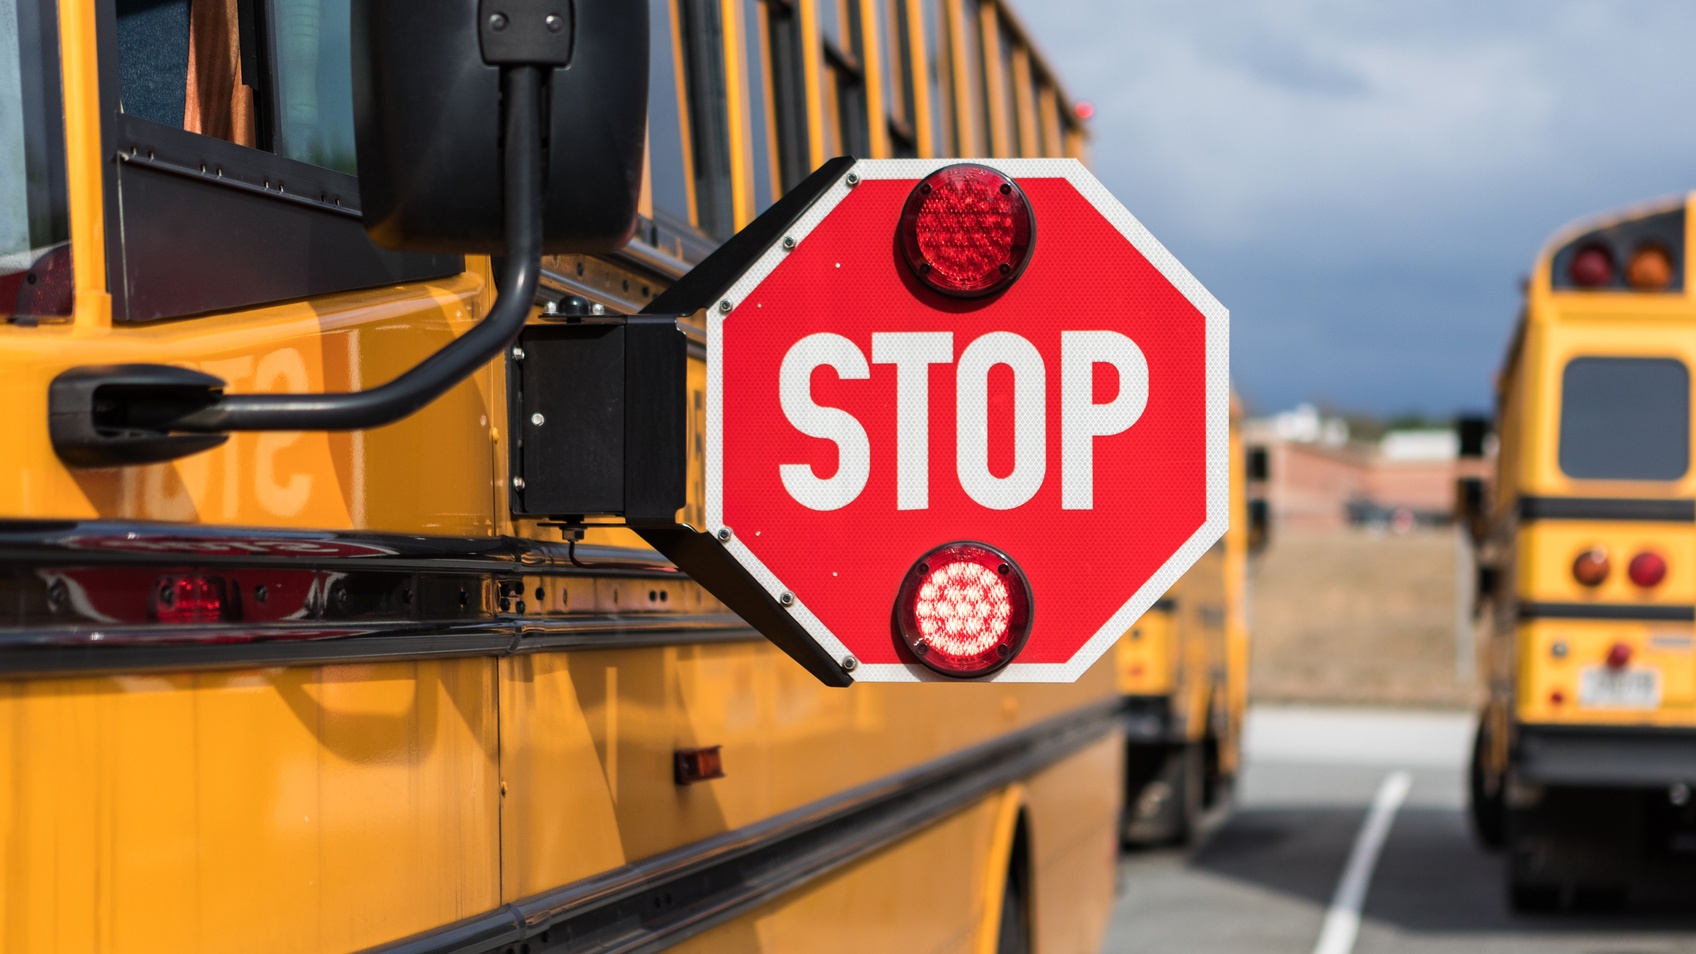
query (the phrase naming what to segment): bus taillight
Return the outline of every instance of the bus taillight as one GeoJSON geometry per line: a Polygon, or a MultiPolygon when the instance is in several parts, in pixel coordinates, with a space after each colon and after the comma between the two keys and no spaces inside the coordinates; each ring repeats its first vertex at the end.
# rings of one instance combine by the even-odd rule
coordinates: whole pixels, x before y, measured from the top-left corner
{"type": "Polygon", "coordinates": [[[1023,647],[1031,629],[1032,592],[1025,574],[1009,556],[985,544],[958,541],[929,551],[911,568],[897,596],[896,619],[900,635],[915,657],[932,670],[948,676],[967,678],[987,675],[1007,666],[1023,647]]]}
{"type": "Polygon", "coordinates": [[[1645,550],[1635,555],[1628,566],[1628,575],[1631,581],[1638,586],[1646,588],[1656,586],[1662,582],[1666,573],[1666,561],[1661,555],[1653,551],[1645,550]]]}
{"type": "Polygon", "coordinates": [[[1632,647],[1626,642],[1616,642],[1610,648],[1605,661],[1606,665],[1609,669],[1618,670],[1624,669],[1629,665],[1632,655],[1632,647]]]}
{"type": "Polygon", "coordinates": [[[226,585],[221,577],[196,574],[174,574],[159,578],[153,594],[151,614],[158,622],[179,624],[219,622],[225,618],[226,585]]]}
{"type": "Polygon", "coordinates": [[[1592,547],[1579,554],[1572,564],[1572,573],[1575,580],[1581,585],[1594,588],[1600,586],[1607,578],[1611,568],[1607,552],[1603,547],[1592,547]]]}
{"type": "Polygon", "coordinates": [[[1585,288],[1598,288],[1612,283],[1614,272],[1614,265],[1612,257],[1606,248],[1599,244],[1592,244],[1576,252],[1570,261],[1568,267],[1568,275],[1574,285],[1585,288]]]}
{"type": "Polygon", "coordinates": [[[1659,292],[1668,289],[1672,283],[1674,275],[1674,265],[1671,255],[1665,247],[1657,242],[1650,242],[1637,247],[1627,264],[1625,274],[1627,282],[1634,290],[1646,292],[1659,292]]]}
{"type": "Polygon", "coordinates": [[[916,186],[904,205],[899,228],[899,242],[906,262],[918,279],[932,289],[954,297],[975,298],[999,292],[1015,281],[1028,263],[1035,236],[1035,222],[1027,197],[1012,179],[993,168],[962,162],[934,171],[916,186]]]}

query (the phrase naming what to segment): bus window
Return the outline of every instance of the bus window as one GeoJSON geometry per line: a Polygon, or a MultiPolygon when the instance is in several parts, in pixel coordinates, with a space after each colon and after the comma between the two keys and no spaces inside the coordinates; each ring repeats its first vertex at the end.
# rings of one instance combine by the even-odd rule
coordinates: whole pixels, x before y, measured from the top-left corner
{"type": "Polygon", "coordinates": [[[758,215],[778,198],[772,173],[777,164],[774,140],[770,134],[773,116],[767,92],[769,85],[766,69],[769,58],[764,52],[768,42],[766,38],[764,5],[757,0],[743,5],[744,23],[743,37],[744,63],[746,68],[751,182],[753,215],[758,215]]]}
{"type": "Polygon", "coordinates": [[[956,143],[964,155],[983,156],[991,153],[990,103],[985,90],[986,75],[982,29],[982,0],[961,0],[960,46],[962,62],[955,66],[965,78],[959,89],[955,90],[958,106],[956,143]]]}
{"type": "Polygon", "coordinates": [[[352,96],[349,0],[271,0],[266,4],[271,61],[275,67],[274,151],[279,155],[352,174],[356,172],[352,96]]]}
{"type": "Polygon", "coordinates": [[[887,124],[892,156],[896,158],[918,157],[918,145],[913,60],[914,47],[909,13],[913,0],[886,0],[878,27],[882,63],[888,82],[888,111],[887,124]]]}
{"type": "Polygon", "coordinates": [[[681,98],[673,44],[679,43],[670,0],[650,0],[650,70],[648,116],[649,133],[648,158],[652,204],[656,218],[675,228],[689,226],[693,219],[689,194],[688,174],[683,152],[683,130],[680,105],[681,98]]]}
{"type": "Polygon", "coordinates": [[[946,12],[941,6],[946,0],[916,0],[922,8],[924,62],[922,66],[925,88],[920,94],[928,99],[930,117],[929,128],[920,130],[920,144],[922,152],[928,144],[927,156],[959,155],[954,129],[951,97],[952,81],[952,59],[946,12]]]}
{"type": "Polygon", "coordinates": [[[808,113],[802,38],[798,13],[792,0],[764,0],[761,4],[765,27],[766,74],[770,79],[769,93],[781,193],[796,186],[812,171],[807,124],[808,113]]]}
{"type": "MultiPolygon", "coordinates": [[[[210,0],[119,0],[116,4],[121,103],[124,113],[156,123],[248,146],[258,145],[254,90],[247,82],[239,37],[242,25],[235,20],[236,5],[210,0]]],[[[342,61],[346,65],[348,20],[344,1],[340,20],[325,20],[341,37],[342,61]]],[[[351,114],[351,83],[344,67],[337,97],[347,102],[351,114]]],[[[294,42],[313,42],[310,38],[298,36],[294,42]]]]}
{"type": "Polygon", "coordinates": [[[1000,84],[1002,95],[1001,108],[1006,129],[1004,147],[997,152],[1000,156],[1015,157],[1023,155],[1022,137],[1023,133],[1021,112],[1018,101],[1019,79],[1021,72],[1015,65],[1017,39],[1004,19],[997,15],[995,20],[999,58],[1000,84]]]}
{"type": "Polygon", "coordinates": [[[1558,460],[1562,471],[1572,478],[1608,480],[1677,480],[1688,470],[1690,441],[1690,393],[1688,369],[1677,359],[1580,357],[1569,362],[1563,372],[1558,460]]]}
{"type": "Polygon", "coordinates": [[[725,239],[735,232],[727,103],[728,92],[721,5],[713,0],[678,0],[679,28],[682,44],[687,110],[688,153],[691,160],[697,227],[713,238],[725,239]]]}
{"type": "Polygon", "coordinates": [[[825,127],[827,155],[869,156],[870,151],[863,51],[863,30],[859,15],[859,6],[842,0],[818,0],[826,79],[824,91],[828,122],[825,127]]]}
{"type": "Polygon", "coordinates": [[[63,117],[60,105],[55,7],[51,0],[0,0],[0,320],[70,315],[73,295],[65,185],[63,117]]]}

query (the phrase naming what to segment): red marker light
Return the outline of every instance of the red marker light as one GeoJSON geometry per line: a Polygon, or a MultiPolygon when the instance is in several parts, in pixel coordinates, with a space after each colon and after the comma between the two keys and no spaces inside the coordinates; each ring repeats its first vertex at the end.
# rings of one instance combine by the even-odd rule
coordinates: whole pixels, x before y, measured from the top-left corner
{"type": "Polygon", "coordinates": [[[1663,557],[1653,551],[1643,551],[1634,556],[1628,566],[1628,576],[1635,585],[1646,588],[1656,586],[1662,582],[1666,573],[1666,563],[1663,557]]]}
{"type": "Polygon", "coordinates": [[[162,623],[188,624],[218,622],[224,618],[225,602],[225,586],[222,578],[197,575],[171,575],[160,578],[154,589],[151,608],[153,618],[162,623]]]}
{"type": "Polygon", "coordinates": [[[1622,642],[1616,642],[1609,650],[1605,663],[1609,669],[1618,670],[1626,668],[1630,662],[1632,654],[1632,648],[1629,644],[1622,642]]]}
{"type": "Polygon", "coordinates": [[[1085,101],[1079,101],[1074,108],[1074,112],[1077,117],[1082,120],[1087,120],[1093,117],[1095,113],[1095,108],[1092,103],[1085,101]]]}
{"type": "Polygon", "coordinates": [[[1611,568],[1607,552],[1603,547],[1593,547],[1579,554],[1572,565],[1572,573],[1575,580],[1582,585],[1593,588],[1599,586],[1606,580],[1611,568]]]}
{"type": "Polygon", "coordinates": [[[1023,647],[1031,629],[1031,594],[1027,578],[1009,556],[992,547],[971,541],[943,545],[924,555],[910,570],[898,594],[895,613],[899,632],[909,649],[924,665],[943,675],[966,678],[988,675],[1007,665],[1023,647]]]}
{"type": "Polygon", "coordinates": [[[899,224],[899,241],[905,260],[919,280],[936,291],[955,297],[976,298],[999,292],[1019,277],[1029,260],[1035,233],[1034,219],[1027,198],[1012,179],[995,170],[977,164],[963,163],[942,168],[924,178],[908,197],[899,224]]]}
{"type": "Polygon", "coordinates": [[[1604,247],[1592,244],[1585,247],[1576,252],[1568,264],[1568,276],[1575,285],[1586,288],[1600,287],[1611,283],[1614,275],[1614,265],[1612,257],[1604,247]]]}

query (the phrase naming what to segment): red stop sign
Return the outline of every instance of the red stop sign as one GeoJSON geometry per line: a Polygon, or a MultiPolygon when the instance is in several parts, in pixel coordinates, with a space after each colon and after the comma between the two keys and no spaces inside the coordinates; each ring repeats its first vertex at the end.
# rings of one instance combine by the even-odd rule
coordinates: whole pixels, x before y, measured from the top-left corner
{"type": "Polygon", "coordinates": [[[1035,229],[1022,272],[1001,270],[1010,283],[982,298],[955,297],[935,291],[902,249],[901,213],[923,180],[947,160],[859,161],[837,179],[734,283],[709,314],[706,455],[706,527],[824,651],[860,680],[897,681],[944,678],[920,661],[901,633],[895,601],[927,552],[954,541],[977,541],[1003,553],[1028,581],[1028,635],[989,679],[1066,682],[1078,677],[1225,531],[1228,495],[1228,313],[1080,164],[1072,160],[992,160],[981,163],[1011,178],[1027,198],[1035,229]]]}

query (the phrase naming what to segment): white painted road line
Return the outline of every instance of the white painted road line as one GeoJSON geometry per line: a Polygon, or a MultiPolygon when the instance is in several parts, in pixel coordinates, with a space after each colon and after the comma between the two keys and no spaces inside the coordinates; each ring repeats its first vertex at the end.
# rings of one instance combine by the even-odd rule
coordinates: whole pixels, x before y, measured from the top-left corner
{"type": "Polygon", "coordinates": [[[1327,913],[1314,954],[1351,954],[1358,933],[1361,914],[1376,863],[1393,821],[1411,786],[1411,774],[1405,771],[1396,771],[1388,775],[1379,787],[1368,815],[1354,843],[1346,866],[1327,913]]]}

